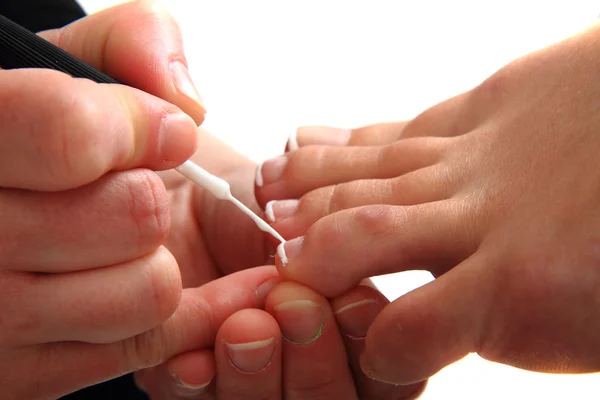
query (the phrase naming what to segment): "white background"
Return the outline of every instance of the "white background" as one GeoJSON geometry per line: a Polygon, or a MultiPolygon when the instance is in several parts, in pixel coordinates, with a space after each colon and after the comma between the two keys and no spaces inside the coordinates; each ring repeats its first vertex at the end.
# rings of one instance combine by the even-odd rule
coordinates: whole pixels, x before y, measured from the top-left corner
{"type": "MultiPolygon", "coordinates": [[[[510,60],[561,39],[589,25],[600,13],[600,1],[502,1],[490,0],[468,1],[437,0],[389,1],[286,1],[164,0],[163,4],[172,11],[182,27],[191,72],[205,100],[208,110],[205,127],[258,162],[281,152],[290,133],[300,124],[326,124],[352,127],[376,122],[409,118],[437,102],[471,88],[510,60]]],[[[560,376],[531,373],[487,362],[475,356],[470,356],[434,376],[422,399],[600,399],[600,375],[560,376]]],[[[430,280],[426,273],[411,272],[375,281],[391,299],[430,280]]],[[[87,11],[91,12],[122,2],[117,0],[80,0],[87,11]]]]}

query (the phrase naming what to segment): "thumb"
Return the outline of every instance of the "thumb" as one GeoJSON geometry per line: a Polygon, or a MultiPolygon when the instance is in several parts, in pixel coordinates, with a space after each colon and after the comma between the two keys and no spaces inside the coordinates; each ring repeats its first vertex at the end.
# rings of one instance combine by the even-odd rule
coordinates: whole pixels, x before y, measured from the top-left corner
{"type": "Polygon", "coordinates": [[[174,18],[160,4],[150,1],[135,1],[116,6],[99,12],[77,21],[61,29],[42,32],[40,36],[121,82],[161,98],[177,106],[193,118],[198,125],[203,122],[205,111],[201,98],[193,83],[189,73],[180,30],[174,18]]]}
{"type": "Polygon", "coordinates": [[[487,286],[479,269],[472,265],[471,258],[434,281],[400,298],[387,306],[377,317],[371,326],[366,337],[365,349],[361,356],[361,368],[366,375],[374,379],[388,383],[405,385],[422,381],[430,377],[446,366],[477,350],[486,316],[489,293],[487,286]]]}

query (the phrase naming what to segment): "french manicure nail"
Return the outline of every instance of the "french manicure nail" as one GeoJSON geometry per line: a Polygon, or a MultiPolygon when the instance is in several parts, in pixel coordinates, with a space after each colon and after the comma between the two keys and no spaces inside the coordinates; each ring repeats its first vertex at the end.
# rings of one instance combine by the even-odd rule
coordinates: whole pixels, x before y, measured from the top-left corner
{"type": "Polygon", "coordinates": [[[320,145],[343,146],[347,145],[351,136],[351,132],[349,129],[321,126],[307,126],[303,127],[299,127],[294,135],[294,139],[296,143],[296,147],[312,145],[320,145]]]}
{"type": "Polygon", "coordinates": [[[374,299],[364,299],[346,305],[334,312],[337,321],[342,331],[343,332],[350,337],[358,339],[366,337],[367,331],[381,310],[378,302],[374,299]]]}
{"type": "Polygon", "coordinates": [[[256,169],[255,174],[255,183],[257,187],[262,187],[264,182],[263,183],[262,170],[262,164],[259,164],[256,169]]]}
{"type": "Polygon", "coordinates": [[[256,173],[256,183],[258,187],[270,184],[280,179],[283,174],[286,165],[289,159],[285,156],[280,156],[275,158],[268,160],[259,166],[256,173]]]}
{"type": "Polygon", "coordinates": [[[162,161],[170,161],[181,158],[181,154],[187,150],[183,146],[190,141],[184,139],[185,135],[195,136],[197,127],[193,119],[186,114],[179,112],[164,115],[159,130],[158,144],[159,148],[158,150],[162,161]]]}
{"type": "Polygon", "coordinates": [[[297,209],[299,204],[299,200],[272,200],[267,203],[265,209],[266,215],[270,222],[275,222],[291,216],[295,213],[297,209]]]}
{"type": "Polygon", "coordinates": [[[270,364],[275,348],[275,341],[273,337],[268,339],[252,342],[235,344],[233,343],[226,343],[229,357],[232,364],[239,370],[246,373],[255,373],[260,371],[270,364]]]}
{"type": "Polygon", "coordinates": [[[203,108],[205,109],[203,101],[196,88],[192,80],[188,69],[181,61],[175,61],[170,64],[170,68],[173,82],[178,91],[185,96],[197,103],[203,108]]]}
{"type": "Polygon", "coordinates": [[[287,150],[290,152],[296,151],[299,148],[297,140],[297,131],[295,131],[289,136],[287,144],[287,150]]]}
{"type": "Polygon", "coordinates": [[[315,302],[308,300],[290,300],[274,306],[275,316],[280,326],[283,335],[288,341],[298,344],[307,344],[316,340],[321,336],[324,325],[324,311],[322,306],[315,302]]]}
{"type": "Polygon", "coordinates": [[[277,248],[277,253],[280,258],[282,266],[286,267],[289,262],[289,259],[294,257],[298,255],[302,247],[304,237],[300,237],[281,243],[277,248]]]}

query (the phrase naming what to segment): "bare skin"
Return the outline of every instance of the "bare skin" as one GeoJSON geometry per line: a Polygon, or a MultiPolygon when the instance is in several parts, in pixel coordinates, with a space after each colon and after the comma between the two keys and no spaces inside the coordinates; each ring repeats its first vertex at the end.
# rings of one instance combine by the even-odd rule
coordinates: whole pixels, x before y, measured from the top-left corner
{"type": "MultiPolygon", "coordinates": [[[[189,77],[177,24],[164,10],[149,2],[132,2],[89,16],[63,29],[40,33],[43,37],[124,82],[145,91],[119,85],[99,85],[47,70],[0,71],[0,164],[0,290],[0,385],[3,395],[12,399],[53,399],[80,388],[137,370],[158,383],[152,397],[180,398],[168,391],[183,385],[172,377],[173,370],[189,383],[219,381],[208,394],[221,398],[237,391],[235,373],[225,358],[225,340],[243,346],[242,342],[277,336],[276,358],[298,366],[297,380],[309,375],[313,350],[293,354],[281,340],[277,304],[292,299],[317,303],[326,319],[318,343],[318,356],[330,359],[328,382],[298,381],[284,375],[280,364],[273,362],[267,376],[259,371],[245,382],[247,391],[262,399],[265,389],[277,390],[276,382],[284,382],[284,388],[310,391],[317,396],[381,391],[397,398],[409,398],[424,385],[402,388],[373,381],[365,387],[362,371],[356,377],[347,365],[349,355],[356,365],[359,352],[346,353],[344,337],[338,328],[328,299],[300,285],[271,291],[280,278],[273,266],[253,267],[271,262],[270,250],[264,236],[249,219],[227,203],[218,201],[170,170],[192,156],[196,161],[231,183],[236,196],[259,213],[253,194],[254,164],[196,126],[204,119],[204,109],[189,77]],[[250,310],[265,307],[273,313],[250,310]],[[240,325],[247,336],[237,334],[240,325]]],[[[365,332],[374,317],[372,310],[358,311],[358,320],[365,332]]],[[[379,292],[359,292],[374,301],[383,301],[379,292]]]]}
{"type": "MultiPolygon", "coordinates": [[[[215,339],[214,348],[206,348],[184,353],[155,368],[142,371],[135,375],[139,385],[156,400],[201,399],[326,399],[331,397],[349,399],[415,399],[424,390],[425,382],[406,386],[395,386],[370,379],[360,370],[359,357],[365,343],[365,335],[371,323],[389,301],[373,288],[360,286],[331,300],[295,282],[276,283],[264,301],[264,310],[247,309],[236,312],[221,324],[215,339]]],[[[218,280],[206,286],[215,285],[218,280]]]]}
{"type": "Polygon", "coordinates": [[[412,269],[429,269],[438,279],[389,304],[370,326],[361,360],[362,370],[380,381],[406,384],[428,378],[445,366],[473,351],[490,360],[534,371],[578,373],[600,371],[600,281],[599,230],[600,173],[597,166],[600,149],[600,90],[600,26],[595,26],[573,37],[510,63],[474,89],[440,104],[405,123],[383,124],[352,130],[313,127],[300,129],[295,140],[300,148],[262,166],[263,184],[256,189],[259,203],[274,215],[273,226],[290,240],[285,247],[289,261],[285,267],[277,260],[281,274],[329,296],[336,296],[370,276],[412,269]]]}

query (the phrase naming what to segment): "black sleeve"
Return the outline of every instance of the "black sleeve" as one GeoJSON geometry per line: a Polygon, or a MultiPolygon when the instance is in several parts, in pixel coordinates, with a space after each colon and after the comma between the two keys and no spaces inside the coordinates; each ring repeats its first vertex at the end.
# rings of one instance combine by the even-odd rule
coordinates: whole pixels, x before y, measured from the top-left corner
{"type": "Polygon", "coordinates": [[[0,0],[0,13],[20,25],[34,32],[62,27],[86,15],[81,6],[74,0],[0,0]]]}

